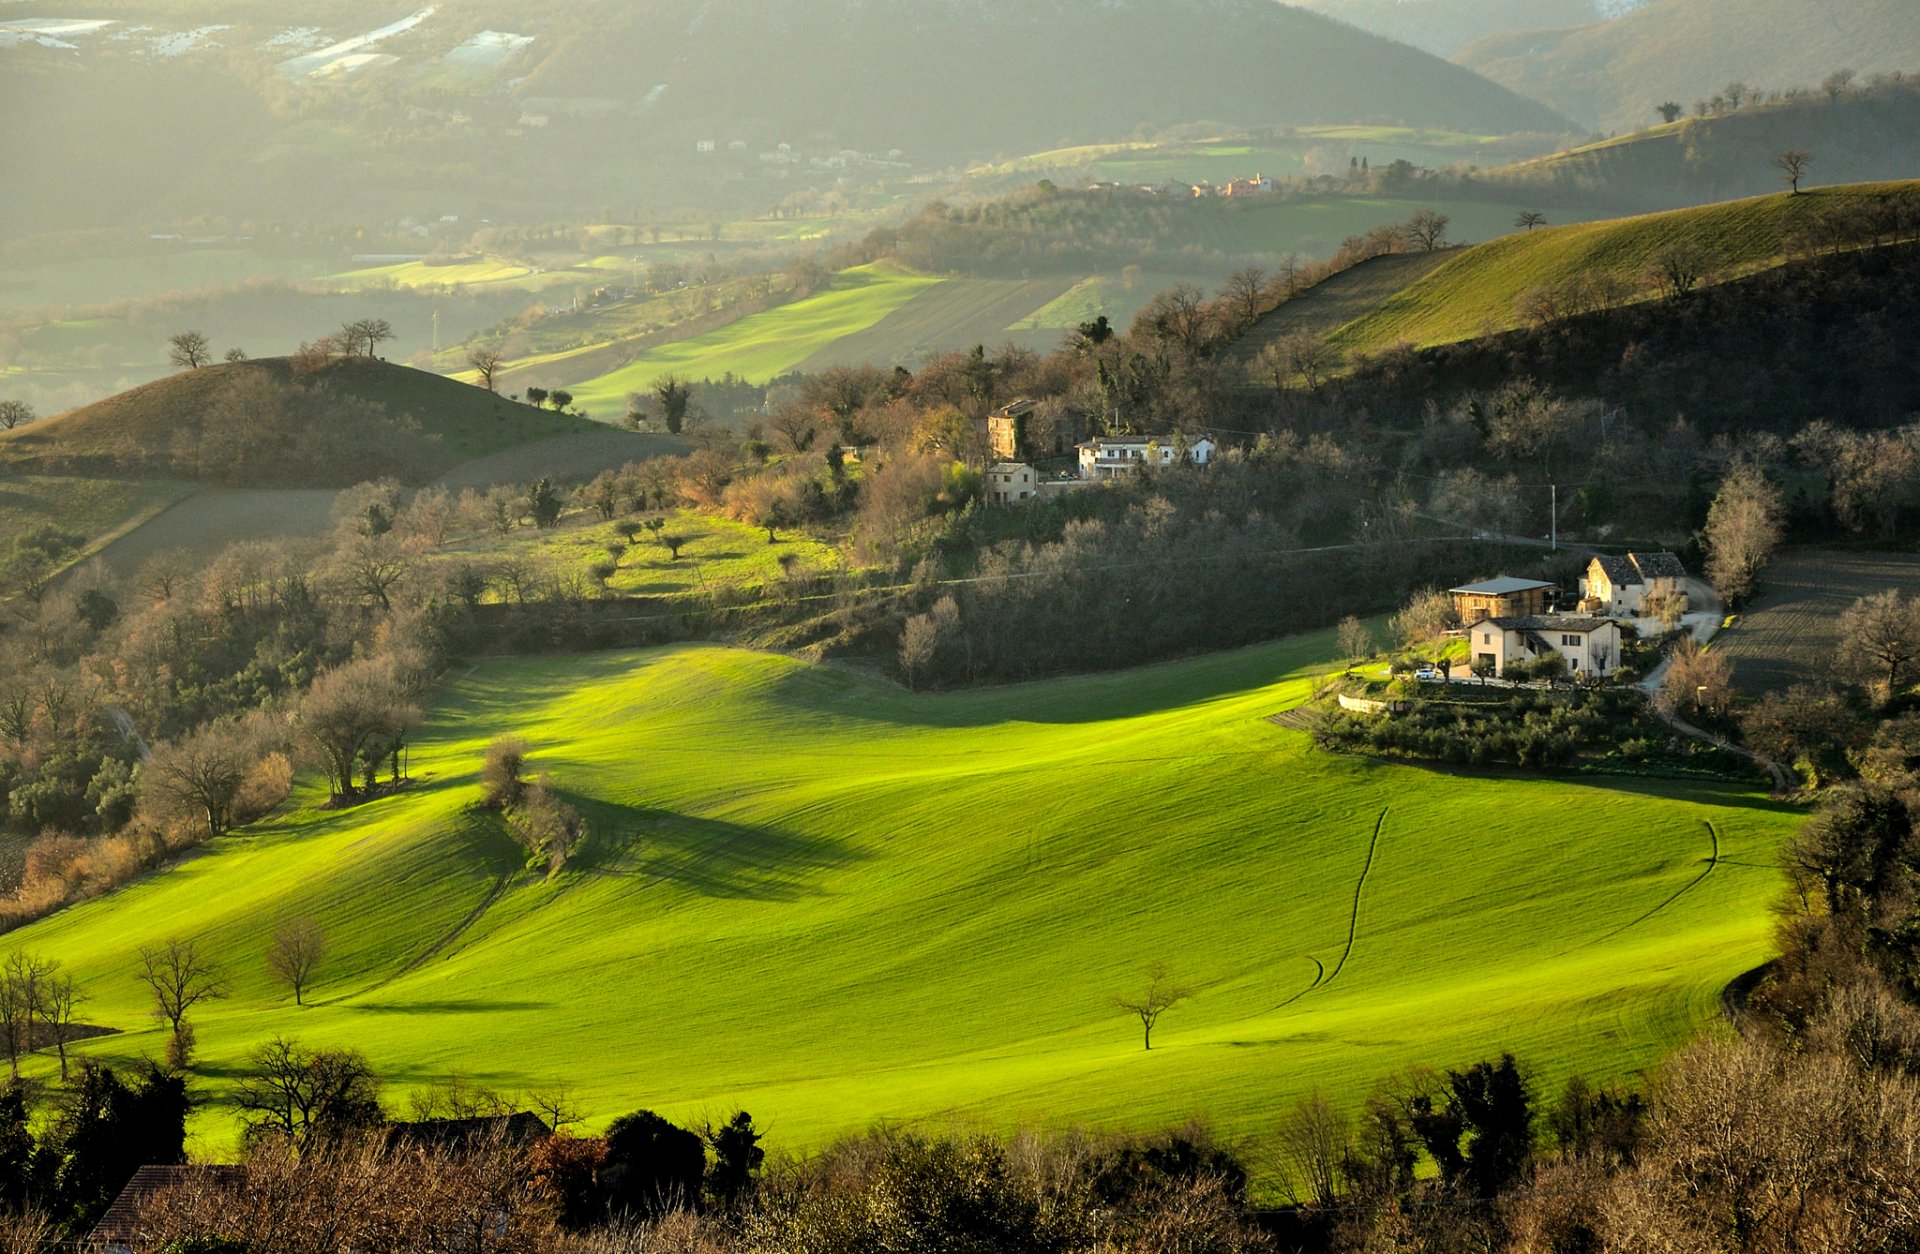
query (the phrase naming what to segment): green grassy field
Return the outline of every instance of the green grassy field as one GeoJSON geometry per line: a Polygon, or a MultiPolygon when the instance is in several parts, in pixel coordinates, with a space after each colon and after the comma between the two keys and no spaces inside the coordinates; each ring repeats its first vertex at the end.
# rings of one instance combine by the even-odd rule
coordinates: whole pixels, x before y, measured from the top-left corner
{"type": "Polygon", "coordinates": [[[728,372],[759,382],[786,372],[830,344],[873,325],[940,280],[882,262],[839,272],[825,289],[808,298],[733,322],[704,335],[647,350],[618,370],[569,385],[577,404],[602,419],[617,419],[625,413],[627,394],[643,390],[669,372],[691,379],[718,378],[728,372]]]}
{"type": "Polygon", "coordinates": [[[1519,325],[1518,305],[1523,295],[1535,287],[1604,272],[1636,286],[1654,259],[1670,245],[1689,244],[1705,252],[1721,277],[1734,277],[1779,264],[1787,237],[1845,198],[1878,198],[1904,184],[1868,184],[1810,191],[1795,198],[1782,194],[1629,218],[1543,228],[1498,239],[1464,253],[1341,330],[1336,341],[1350,351],[1374,351],[1404,340],[1420,346],[1454,342],[1519,325]]]}
{"type": "Polygon", "coordinates": [[[1203,1113],[1232,1135],[1265,1133],[1286,1101],[1317,1086],[1348,1100],[1408,1063],[1455,1064],[1512,1048],[1551,1086],[1571,1070],[1612,1077],[1641,1067],[1715,1015],[1724,982],[1768,956],[1775,853],[1797,816],[1759,797],[1716,786],[1443,773],[1324,755],[1263,717],[1301,701],[1333,641],[1320,636],[1127,672],[956,694],[918,695],[844,669],[709,645],[571,658],[486,660],[449,677],[412,749],[413,788],[357,809],[327,813],[304,785],[292,813],[220,840],[173,868],[15,933],[9,944],[62,958],[92,994],[86,1017],[126,1032],[81,1046],[118,1061],[161,1052],[164,1037],[131,973],[140,944],[191,936],[225,957],[229,995],[198,1013],[201,1152],[231,1148],[232,1110],[220,1102],[252,1047],[275,1033],[365,1051],[395,1096],[450,1075],[514,1089],[568,1081],[595,1125],[642,1104],[684,1120],[749,1108],[778,1147],[800,1149],[881,1118],[1002,1127],[1024,1124],[1156,1125],[1203,1113]],[[538,766],[590,819],[591,840],[557,878],[532,875],[494,818],[473,809],[482,746],[507,732],[528,737],[538,766]],[[331,946],[315,1003],[300,1010],[267,978],[263,949],[278,920],[301,913],[321,922],[331,946]],[[1163,961],[1195,994],[1163,1019],[1150,1053],[1114,1001],[1163,961]]]}
{"type": "Polygon", "coordinates": [[[1059,340],[1058,332],[1033,324],[1034,314],[1060,297],[1075,281],[1067,277],[1029,280],[953,279],[927,287],[871,326],[841,337],[797,365],[805,373],[841,364],[903,365],[915,369],[936,354],[982,344],[993,350],[1011,340],[1050,350],[1059,340]]]}

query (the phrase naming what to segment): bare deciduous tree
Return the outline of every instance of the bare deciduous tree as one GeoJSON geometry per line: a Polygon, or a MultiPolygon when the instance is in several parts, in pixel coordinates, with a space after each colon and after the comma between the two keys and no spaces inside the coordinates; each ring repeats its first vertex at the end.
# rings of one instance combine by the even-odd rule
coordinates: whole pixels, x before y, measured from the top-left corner
{"type": "Polygon", "coordinates": [[[302,916],[284,920],[275,930],[270,942],[267,958],[269,969],[277,979],[291,988],[298,1006],[303,1004],[304,993],[316,976],[326,951],[325,933],[315,920],[302,916]]]}
{"type": "Polygon", "coordinates": [[[1349,615],[1340,622],[1337,632],[1337,644],[1342,657],[1357,658],[1369,656],[1374,652],[1374,639],[1371,631],[1362,624],[1356,616],[1349,615]]]}
{"type": "Polygon", "coordinates": [[[1547,224],[1547,220],[1544,214],[1538,211],[1528,210],[1522,212],[1516,217],[1514,225],[1518,228],[1528,231],[1547,224]]]}
{"type": "Polygon", "coordinates": [[[160,745],[140,773],[141,794],[158,812],[191,811],[202,817],[208,836],[220,836],[231,828],[234,817],[234,802],[262,751],[260,742],[239,719],[218,720],[171,743],[160,745]]]}
{"type": "Polygon", "coordinates": [[[466,355],[466,363],[479,374],[482,384],[491,392],[495,391],[495,378],[504,360],[503,355],[496,349],[486,346],[474,346],[466,355]]]}
{"type": "Polygon", "coordinates": [[[1406,236],[1425,251],[1434,251],[1444,246],[1446,233],[1450,223],[1449,217],[1434,210],[1422,210],[1411,216],[1405,227],[1406,236]]]}
{"type": "Polygon", "coordinates": [[[1266,299],[1267,275],[1260,267],[1249,266],[1237,270],[1230,275],[1221,293],[1221,299],[1233,316],[1238,327],[1246,328],[1259,318],[1266,299]]]}
{"type": "Polygon", "coordinates": [[[1723,596],[1734,603],[1750,595],[1762,570],[1781,540],[1784,508],[1781,496],[1759,468],[1742,462],[1729,473],[1709,509],[1705,530],[1708,577],[1723,596]]]}
{"type": "Polygon", "coordinates": [[[1771,165],[1782,173],[1783,179],[1790,185],[1790,195],[1798,195],[1800,183],[1814,159],[1811,153],[1797,149],[1786,149],[1773,157],[1771,165]]]}
{"type": "Polygon", "coordinates": [[[76,1020],[77,1007],[87,1000],[87,995],[79,989],[71,975],[56,971],[45,983],[46,999],[43,1010],[44,1020],[49,1026],[58,1055],[63,1081],[68,1077],[68,1058],[65,1048],[76,1020]]]}
{"type": "Polygon", "coordinates": [[[1687,241],[1681,241],[1666,247],[1656,254],[1648,269],[1649,278],[1671,297],[1683,297],[1689,294],[1707,278],[1711,267],[1711,259],[1701,248],[1687,241]]]}
{"type": "Polygon", "coordinates": [[[208,337],[197,331],[185,331],[168,338],[170,360],[173,365],[185,369],[197,369],[211,360],[211,349],[208,337]]]}
{"type": "Polygon", "coordinates": [[[1296,1205],[1329,1205],[1339,1198],[1344,1163],[1352,1156],[1352,1132],[1349,1124],[1323,1092],[1317,1091],[1297,1102],[1280,1123],[1278,1131],[1283,1189],[1296,1205]]]}
{"type": "Polygon", "coordinates": [[[1857,600],[1839,619],[1840,648],[1837,663],[1845,673],[1871,682],[1889,700],[1904,688],[1915,660],[1920,658],[1920,597],[1905,600],[1895,588],[1857,600]]]}
{"type": "Polygon", "coordinates": [[[140,949],[140,967],[136,977],[151,990],[155,999],[156,1013],[167,1021],[170,1027],[176,1060],[180,1066],[186,1065],[190,1038],[185,1028],[188,1013],[200,1002],[225,996],[225,990],[217,965],[199,951],[196,941],[173,938],[162,944],[145,946],[140,949]]]}
{"type": "Polygon", "coordinates": [[[34,422],[37,416],[35,410],[28,403],[15,399],[0,400],[0,430],[10,430],[34,422]]]}
{"type": "Polygon", "coordinates": [[[1191,990],[1171,981],[1169,968],[1165,964],[1157,963],[1149,968],[1147,987],[1139,994],[1115,997],[1115,1005],[1137,1017],[1143,1029],[1143,1048],[1151,1050],[1151,1034],[1160,1017],[1172,1006],[1192,996],[1191,990]]]}

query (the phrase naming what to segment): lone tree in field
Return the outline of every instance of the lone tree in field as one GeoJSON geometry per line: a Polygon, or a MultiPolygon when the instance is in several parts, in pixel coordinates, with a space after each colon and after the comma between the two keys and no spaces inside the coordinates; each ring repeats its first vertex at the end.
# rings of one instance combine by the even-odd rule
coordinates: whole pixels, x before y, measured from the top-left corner
{"type": "Polygon", "coordinates": [[[1741,601],[1753,592],[1759,574],[1781,541],[1784,507],[1780,494],[1758,467],[1744,463],[1733,467],[1710,506],[1705,529],[1708,578],[1729,602],[1741,601]]]}
{"type": "Polygon", "coordinates": [[[171,1031],[169,1057],[176,1067],[183,1068],[187,1065],[191,1041],[191,1029],[187,1025],[187,1015],[199,1002],[224,996],[224,989],[217,967],[212,960],[200,953],[195,942],[175,938],[159,945],[143,946],[140,951],[140,968],[136,977],[148,986],[154,995],[157,1014],[168,1021],[171,1031]]]}
{"type": "Polygon", "coordinates": [[[1845,671],[1880,688],[1889,701],[1911,681],[1911,668],[1920,655],[1920,597],[1904,600],[1897,590],[1890,589],[1879,594],[1860,598],[1839,618],[1840,651],[1839,664],[1845,671]]]}
{"type": "Polygon", "coordinates": [[[485,749],[481,777],[484,791],[482,804],[489,809],[505,809],[518,804],[526,786],[525,774],[528,756],[528,744],[518,736],[497,737],[485,749]]]}
{"type": "Polygon", "coordinates": [[[388,320],[380,318],[366,318],[351,324],[357,334],[361,345],[366,355],[370,358],[375,357],[379,344],[395,339],[395,334],[388,320]]]}
{"type": "Polygon", "coordinates": [[[1656,111],[1664,123],[1670,124],[1678,120],[1684,111],[1684,106],[1677,102],[1667,101],[1657,106],[1656,111]]]}
{"type": "Polygon", "coordinates": [[[479,374],[481,382],[491,393],[495,391],[495,377],[503,362],[503,356],[498,350],[484,346],[477,346],[468,352],[466,358],[467,364],[479,374]]]}
{"type": "Polygon", "coordinates": [[[171,364],[183,369],[197,369],[211,360],[211,349],[208,337],[197,331],[184,331],[169,338],[171,364]]]}
{"type": "Polygon", "coordinates": [[[1446,233],[1451,221],[1448,217],[1433,210],[1423,210],[1413,215],[1406,225],[1406,232],[1409,239],[1426,251],[1434,251],[1444,246],[1446,233]]]}
{"type": "Polygon", "coordinates": [[[270,942],[267,958],[270,971],[281,982],[289,986],[295,997],[297,1007],[303,1004],[304,992],[311,984],[325,955],[326,943],[324,931],[309,917],[295,917],[283,921],[275,930],[270,942]]]}
{"type": "Polygon", "coordinates": [[[1374,639],[1372,633],[1354,615],[1348,615],[1338,626],[1337,641],[1342,657],[1357,658],[1369,656],[1374,652],[1374,639]]]}
{"type": "Polygon", "coordinates": [[[0,430],[9,430],[35,422],[37,415],[33,408],[25,402],[14,399],[0,400],[0,430]]]}
{"type": "Polygon", "coordinates": [[[1857,72],[1850,68],[1842,68],[1827,76],[1822,83],[1823,90],[1828,94],[1831,103],[1837,103],[1848,91],[1857,77],[1857,72]]]}
{"type": "Polygon", "coordinates": [[[1145,990],[1138,995],[1117,997],[1114,1004],[1138,1017],[1143,1029],[1143,1048],[1151,1050],[1151,1034],[1158,1020],[1167,1009],[1191,996],[1191,991],[1170,981],[1168,969],[1165,964],[1156,964],[1148,971],[1149,981],[1145,990]]]}
{"type": "Polygon", "coordinates": [[[673,375],[667,375],[656,382],[652,388],[660,406],[663,423],[668,433],[678,435],[684,428],[691,401],[691,387],[673,375]]]}
{"type": "Polygon", "coordinates": [[[43,1007],[44,1019],[51,1029],[60,1064],[62,1081],[68,1079],[69,1067],[65,1046],[72,1033],[78,1006],[88,1000],[87,995],[79,989],[71,975],[57,972],[45,983],[46,1000],[43,1007]]]}
{"type": "Polygon", "coordinates": [[[1773,158],[1771,164],[1782,173],[1783,179],[1790,185],[1790,195],[1799,195],[1799,184],[1814,160],[1812,153],[1797,149],[1789,149],[1781,152],[1773,158]]]}
{"type": "Polygon", "coordinates": [[[1528,210],[1520,213],[1516,218],[1514,223],[1516,227],[1530,232],[1537,227],[1547,224],[1546,216],[1538,211],[1528,210]]]}

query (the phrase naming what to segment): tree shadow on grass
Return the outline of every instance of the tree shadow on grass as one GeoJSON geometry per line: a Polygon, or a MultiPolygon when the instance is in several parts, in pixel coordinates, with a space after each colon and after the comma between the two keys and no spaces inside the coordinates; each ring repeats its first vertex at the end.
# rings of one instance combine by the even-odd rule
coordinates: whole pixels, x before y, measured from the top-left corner
{"type": "Polygon", "coordinates": [[[348,1011],[381,1014],[487,1014],[517,1012],[543,1012],[550,1009],[550,1003],[537,1001],[481,998],[465,999],[417,1000],[382,1002],[360,1002],[345,1004],[341,1008],[348,1011]]]}
{"type": "Polygon", "coordinates": [[[819,882],[824,873],[853,864],[862,856],[841,845],[813,837],[767,827],[749,826],[664,811],[603,805],[584,805],[592,832],[580,855],[569,863],[568,871],[635,878],[647,885],[673,883],[701,896],[768,901],[791,901],[825,893],[819,882]]]}

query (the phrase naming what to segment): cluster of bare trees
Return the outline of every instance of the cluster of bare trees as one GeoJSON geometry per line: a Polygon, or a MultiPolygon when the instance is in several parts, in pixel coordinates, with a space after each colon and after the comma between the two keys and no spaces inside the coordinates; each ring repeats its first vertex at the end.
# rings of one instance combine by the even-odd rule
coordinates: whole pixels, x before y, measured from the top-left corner
{"type": "Polygon", "coordinates": [[[62,1079],[68,1077],[69,1065],[66,1046],[73,1037],[76,1009],[88,999],[59,961],[22,950],[9,954],[0,970],[0,1040],[5,1046],[13,1079],[19,1080],[21,1059],[51,1045],[57,1051],[62,1079]]]}

